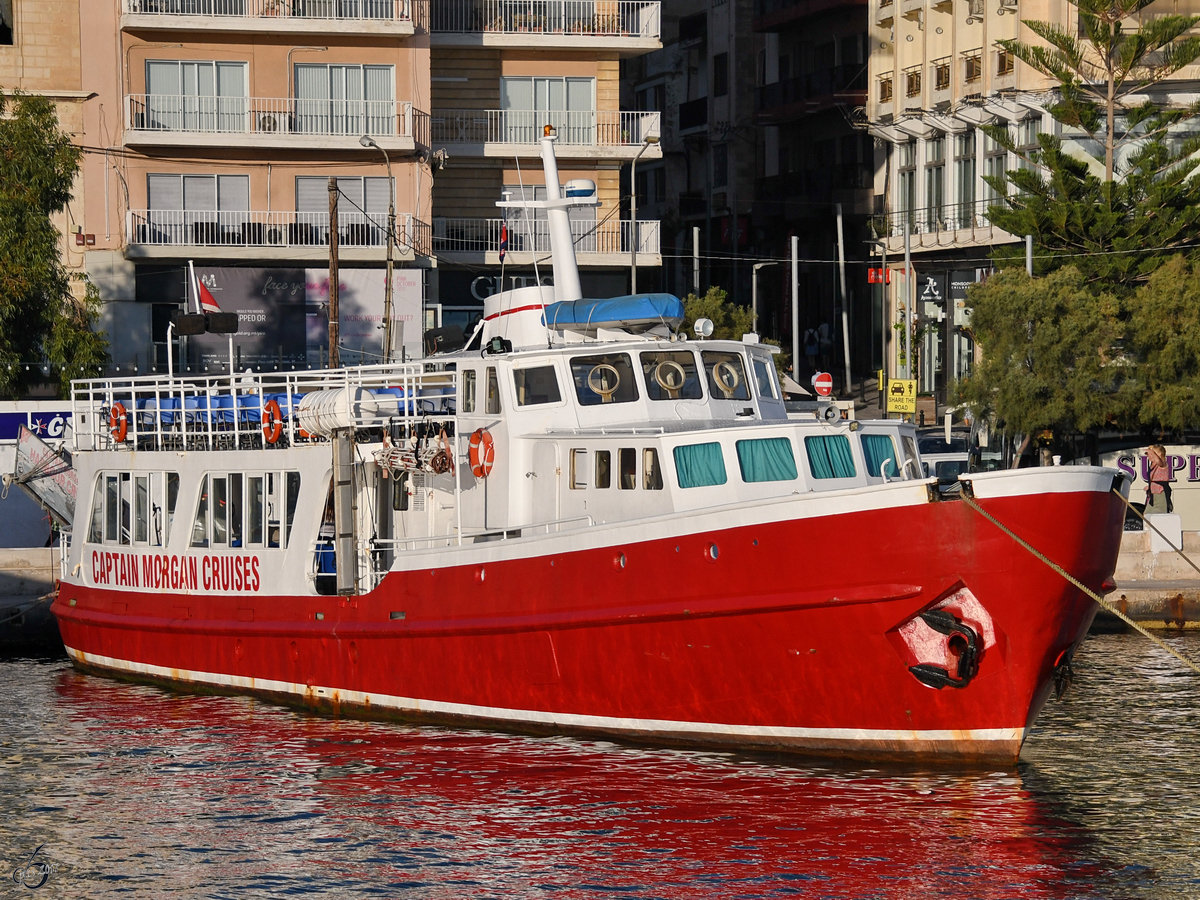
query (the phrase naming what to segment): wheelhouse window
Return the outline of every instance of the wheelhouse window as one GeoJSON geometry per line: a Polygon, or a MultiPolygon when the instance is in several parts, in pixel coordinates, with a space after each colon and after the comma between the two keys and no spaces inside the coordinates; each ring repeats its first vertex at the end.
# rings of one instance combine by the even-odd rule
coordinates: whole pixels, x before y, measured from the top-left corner
{"type": "Polygon", "coordinates": [[[487,367],[486,398],[485,414],[499,414],[501,411],[501,404],[499,392],[497,371],[494,366],[487,367]]]}
{"type": "Polygon", "coordinates": [[[621,353],[576,357],[571,360],[571,370],[578,402],[583,406],[636,401],[639,395],[629,354],[621,353]]]}
{"type": "Polygon", "coordinates": [[[477,374],[475,370],[467,369],[460,372],[460,390],[459,407],[463,413],[474,413],[476,406],[477,374]]]}
{"type": "Polygon", "coordinates": [[[751,361],[757,385],[759,396],[770,399],[779,399],[780,393],[778,381],[778,375],[771,359],[753,355],[751,361]]]}
{"type": "Polygon", "coordinates": [[[561,396],[554,367],[550,365],[514,370],[513,376],[518,406],[537,405],[560,402],[561,396]]]}
{"type": "Polygon", "coordinates": [[[716,442],[678,446],[674,448],[673,455],[679,486],[683,488],[689,488],[721,485],[726,483],[727,476],[720,444],[716,442]]]}
{"type": "Polygon", "coordinates": [[[826,435],[808,436],[804,438],[805,449],[809,462],[809,471],[815,479],[847,478],[855,476],[856,470],[848,437],[840,435],[826,435]]]}
{"type": "Polygon", "coordinates": [[[740,440],[735,444],[742,480],[748,483],[786,481],[795,480],[798,474],[790,440],[784,437],[740,440]]]}
{"type": "Polygon", "coordinates": [[[652,400],[702,399],[703,393],[694,354],[687,351],[655,352],[642,352],[639,357],[648,396],[652,400]]]}
{"type": "Polygon", "coordinates": [[[749,400],[750,396],[742,355],[734,352],[718,351],[702,351],[702,359],[707,377],[710,394],[715,398],[730,400],[749,400]]]}
{"type": "Polygon", "coordinates": [[[865,466],[869,475],[876,477],[897,477],[901,473],[894,444],[890,435],[880,434],[863,434],[861,438],[865,466]]]}

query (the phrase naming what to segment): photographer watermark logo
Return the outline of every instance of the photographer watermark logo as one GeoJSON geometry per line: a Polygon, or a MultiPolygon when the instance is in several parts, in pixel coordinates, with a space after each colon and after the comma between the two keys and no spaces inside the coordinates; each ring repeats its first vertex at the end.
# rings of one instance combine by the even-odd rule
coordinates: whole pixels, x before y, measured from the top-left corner
{"type": "Polygon", "coordinates": [[[38,846],[23,864],[14,869],[12,873],[12,881],[18,885],[31,889],[38,889],[46,883],[52,870],[51,863],[37,859],[44,845],[38,846]]]}

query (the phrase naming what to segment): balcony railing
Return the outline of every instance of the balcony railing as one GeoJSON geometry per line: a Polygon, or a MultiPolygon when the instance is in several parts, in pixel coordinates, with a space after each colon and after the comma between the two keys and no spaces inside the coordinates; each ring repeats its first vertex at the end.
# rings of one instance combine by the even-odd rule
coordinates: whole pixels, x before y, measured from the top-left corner
{"type": "Polygon", "coordinates": [[[656,111],[593,111],[481,110],[441,109],[431,117],[431,136],[433,144],[454,143],[501,143],[536,144],[542,136],[544,125],[550,124],[556,127],[559,146],[639,146],[648,135],[661,133],[661,114],[656,111]]]}
{"type": "Polygon", "coordinates": [[[466,34],[482,33],[505,34],[532,33],[589,36],[625,36],[659,40],[661,32],[661,3],[657,0],[435,0],[431,10],[431,31],[435,33],[466,34]]]}
{"type": "Polygon", "coordinates": [[[285,19],[372,20],[412,21],[412,0],[123,0],[124,14],[135,15],[188,16],[279,20],[285,19]]]}
{"type": "MultiPolygon", "coordinates": [[[[245,211],[155,210],[139,209],[127,213],[127,244],[166,247],[242,247],[272,249],[310,249],[329,246],[330,218],[329,213],[245,211]]],[[[357,212],[338,213],[338,247],[347,248],[385,247],[388,217],[357,212]]],[[[430,226],[409,214],[397,214],[395,244],[399,257],[429,256],[431,247],[430,226]]]]}
{"type": "Polygon", "coordinates": [[[127,96],[127,128],[132,131],[249,134],[265,135],[294,134],[358,136],[362,135],[414,137],[414,110],[411,102],[385,101],[345,101],[154,94],[132,94],[127,96]]]}
{"type": "Polygon", "coordinates": [[[997,240],[1003,241],[1012,240],[1011,235],[991,223],[988,213],[989,207],[998,203],[996,199],[955,203],[899,211],[871,217],[871,228],[875,237],[889,241],[889,246],[902,245],[906,231],[913,247],[970,245],[997,240]]]}
{"type": "MultiPolygon", "coordinates": [[[[433,247],[436,254],[482,254],[499,251],[502,219],[457,218],[435,218],[433,224],[433,247]]],[[[603,222],[571,221],[572,236],[577,254],[619,255],[631,253],[629,220],[608,220],[603,222]]],[[[545,220],[515,222],[510,220],[508,224],[508,254],[531,253],[541,258],[550,254],[549,226],[545,220]]],[[[656,220],[637,220],[638,253],[650,256],[660,253],[660,223],[656,220]]]]}

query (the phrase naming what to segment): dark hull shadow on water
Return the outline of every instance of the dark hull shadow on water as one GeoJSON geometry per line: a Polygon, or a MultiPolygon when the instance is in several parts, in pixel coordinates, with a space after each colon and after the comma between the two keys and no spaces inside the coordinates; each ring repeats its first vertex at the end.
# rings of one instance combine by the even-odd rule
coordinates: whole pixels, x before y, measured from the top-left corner
{"type": "Polygon", "coordinates": [[[1086,644],[1076,685],[1063,702],[1050,703],[1019,767],[1011,771],[958,773],[818,765],[706,752],[642,749],[564,738],[540,738],[319,718],[240,698],[185,695],[84,675],[58,660],[0,662],[0,733],[5,751],[5,787],[0,804],[0,844],[27,880],[48,869],[36,896],[254,897],[304,893],[416,898],[507,897],[767,898],[1067,898],[1188,897],[1197,886],[1195,824],[1200,808],[1184,722],[1194,725],[1200,704],[1194,681],[1165,664],[1147,663],[1150,645],[1107,635],[1086,644]],[[1191,694],[1171,711],[1118,706],[1160,689],[1191,694]]]}

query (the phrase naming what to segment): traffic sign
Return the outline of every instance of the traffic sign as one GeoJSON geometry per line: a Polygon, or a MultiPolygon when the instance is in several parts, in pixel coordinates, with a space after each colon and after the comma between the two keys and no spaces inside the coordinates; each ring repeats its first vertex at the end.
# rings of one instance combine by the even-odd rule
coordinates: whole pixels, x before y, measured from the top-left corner
{"type": "Polygon", "coordinates": [[[812,378],[812,385],[817,395],[824,397],[831,396],[833,389],[833,382],[832,375],[827,372],[817,372],[812,378]]]}
{"type": "Polygon", "coordinates": [[[907,413],[916,413],[916,379],[893,379],[888,382],[886,408],[888,412],[907,413]]]}

